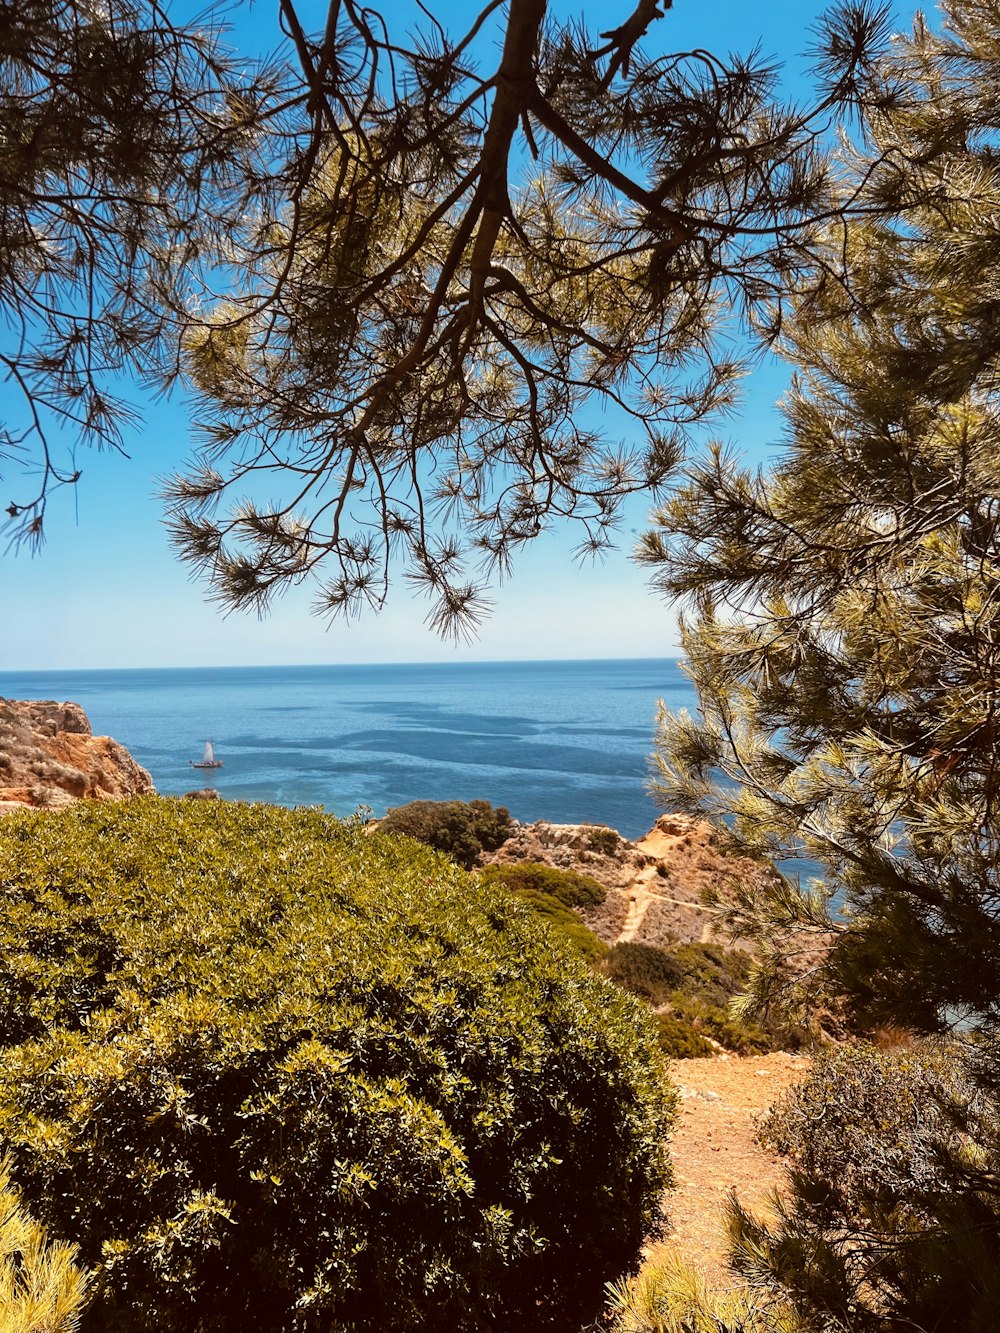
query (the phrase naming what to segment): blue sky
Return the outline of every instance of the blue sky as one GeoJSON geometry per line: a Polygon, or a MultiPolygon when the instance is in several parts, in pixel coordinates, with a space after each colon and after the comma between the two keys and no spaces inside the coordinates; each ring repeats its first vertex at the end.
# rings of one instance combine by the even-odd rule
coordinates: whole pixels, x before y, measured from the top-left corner
{"type": "MultiPolygon", "coordinates": [[[[309,613],[310,591],[292,591],[263,622],[250,615],[222,615],[170,554],[155,495],[159,480],[191,455],[191,434],[182,399],[147,406],[143,425],[126,441],[130,459],[80,449],[77,462],[84,473],[75,494],[66,487],[50,505],[47,542],[38,556],[23,552],[0,555],[0,670],[207,665],[674,656],[677,650],[676,615],[650,592],[646,572],[628,559],[638,533],[647,526],[648,502],[633,501],[621,530],[622,549],[598,565],[579,566],[570,554],[580,535],[572,528],[554,532],[520,555],[510,580],[495,594],[494,613],[473,645],[455,647],[436,638],[425,626],[426,604],[410,602],[401,584],[382,615],[328,627],[309,613]]],[[[802,93],[800,53],[810,45],[809,29],[826,6],[807,0],[780,0],[762,7],[731,0],[675,0],[673,9],[655,26],[647,50],[705,47],[721,55],[758,46],[784,63],[789,88],[802,93]]],[[[717,431],[755,461],[767,459],[780,440],[780,420],[773,407],[786,378],[780,366],[764,367],[748,380],[741,412],[717,431]]],[[[240,21],[239,45],[251,51],[274,47],[273,4],[257,4],[240,21]]],[[[602,2],[585,8],[588,26],[595,31],[615,25],[632,5],[602,2]]],[[[469,15],[469,6],[427,4],[455,31],[448,14],[469,15]]],[[[417,14],[409,0],[388,0],[387,16],[417,14]]],[[[326,5],[302,3],[301,14],[321,25],[326,5]]],[[[0,497],[14,486],[9,472],[0,479],[0,497]]],[[[0,413],[12,390],[0,381],[0,413]]],[[[559,14],[579,14],[579,4],[558,8],[559,14]]]]}

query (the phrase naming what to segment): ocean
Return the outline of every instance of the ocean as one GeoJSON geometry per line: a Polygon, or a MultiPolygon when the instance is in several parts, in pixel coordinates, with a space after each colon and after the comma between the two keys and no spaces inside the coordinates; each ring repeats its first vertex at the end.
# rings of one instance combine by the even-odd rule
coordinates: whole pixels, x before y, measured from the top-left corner
{"type": "Polygon", "coordinates": [[[294,805],[319,805],[342,817],[365,804],[378,816],[413,799],[483,799],[508,808],[517,819],[607,824],[632,839],[648,830],[659,811],[646,790],[657,700],[693,711],[697,696],[675,660],[649,660],[218,668],[53,672],[0,672],[0,697],[72,700],[85,708],[95,733],[119,740],[151,774],[161,794],[181,794],[209,782],[224,798],[294,805]],[[189,767],[210,738],[224,767],[206,775],[189,767]]]}

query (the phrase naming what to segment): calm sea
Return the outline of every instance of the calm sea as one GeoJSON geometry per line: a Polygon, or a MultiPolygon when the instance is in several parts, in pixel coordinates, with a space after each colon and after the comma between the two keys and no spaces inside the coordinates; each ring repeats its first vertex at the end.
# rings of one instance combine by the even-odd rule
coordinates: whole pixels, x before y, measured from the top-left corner
{"type": "Polygon", "coordinates": [[[634,838],[649,829],[658,811],[646,791],[656,703],[661,697],[673,708],[695,708],[695,694],[676,662],[668,660],[183,669],[68,672],[0,673],[0,697],[72,700],[84,706],[95,732],[117,738],[151,774],[160,793],[177,794],[205,784],[203,775],[189,767],[210,737],[225,766],[208,777],[224,798],[322,806],[343,817],[364,803],[378,814],[414,799],[484,799],[507,806],[517,819],[605,823],[634,838]]]}

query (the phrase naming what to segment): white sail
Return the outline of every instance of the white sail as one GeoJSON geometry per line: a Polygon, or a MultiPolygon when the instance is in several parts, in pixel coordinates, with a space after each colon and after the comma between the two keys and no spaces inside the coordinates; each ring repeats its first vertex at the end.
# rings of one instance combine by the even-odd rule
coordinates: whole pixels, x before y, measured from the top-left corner
{"type": "Polygon", "coordinates": [[[214,743],[210,740],[205,742],[203,755],[199,761],[189,760],[190,766],[199,769],[216,769],[222,767],[222,761],[215,758],[214,743]]]}

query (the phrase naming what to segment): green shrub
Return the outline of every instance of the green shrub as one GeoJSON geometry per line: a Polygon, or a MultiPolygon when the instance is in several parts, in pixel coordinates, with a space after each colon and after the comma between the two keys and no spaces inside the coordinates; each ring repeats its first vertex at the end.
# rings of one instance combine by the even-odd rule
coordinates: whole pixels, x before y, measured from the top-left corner
{"type": "Polygon", "coordinates": [[[687,1017],[682,1017],[672,1012],[655,1014],[660,1048],[666,1056],[672,1059],[681,1059],[705,1057],[713,1055],[716,1049],[710,1042],[687,1017]]]}
{"type": "Polygon", "coordinates": [[[588,826],[583,830],[587,833],[589,849],[611,857],[616,854],[621,844],[621,837],[613,828],[602,826],[588,826]]]}
{"type": "Polygon", "coordinates": [[[1000,1119],[995,1084],[1000,1055],[995,1042],[977,1045],[882,1051],[869,1047],[841,1048],[818,1058],[809,1077],[791,1091],[765,1121],[763,1140],[789,1161],[788,1186],[778,1221],[768,1226],[734,1206],[731,1220],[735,1262],[758,1286],[790,1301],[812,1328],[839,1333],[879,1333],[889,1327],[983,1333],[995,1328],[1000,1301],[1000,1119]],[[993,1092],[967,1077],[963,1064],[968,1055],[990,1064],[993,1092]]]}
{"type": "Polygon", "coordinates": [[[669,1008],[670,1023],[661,1023],[661,1047],[674,1059],[713,1052],[712,1040],[729,1050],[746,1054],[767,1052],[779,1045],[797,1044],[797,1036],[782,1026],[771,1030],[731,1017],[729,1004],[745,987],[751,964],[746,953],[706,942],[675,943],[665,948],[636,943],[614,945],[599,963],[601,971],[619,985],[641,997],[656,1008],[669,1008]]]}
{"type": "Polygon", "coordinates": [[[783,1039],[751,1022],[732,1017],[728,1010],[679,992],[672,997],[671,1008],[675,1016],[708,1039],[729,1051],[745,1055],[769,1053],[788,1044],[783,1039]]]}
{"type": "Polygon", "coordinates": [[[725,947],[718,943],[686,942],[672,946],[674,954],[684,970],[686,987],[708,1003],[725,1006],[733,996],[745,988],[751,969],[751,957],[742,950],[725,947]]]}
{"type": "Polygon", "coordinates": [[[683,982],[685,974],[682,965],[672,951],[640,943],[619,943],[611,948],[603,961],[601,969],[615,983],[655,1005],[665,1004],[683,982]]]}
{"type": "Polygon", "coordinates": [[[668,1172],[663,1138],[673,1112],[652,1027],[631,999],[612,990],[526,908],[409,841],[368,836],[317,811],[147,799],[122,805],[86,805],[58,814],[11,816],[0,824],[0,980],[6,1000],[0,1060],[0,1135],[13,1153],[19,1185],[37,1218],[102,1272],[84,1327],[89,1332],[329,1333],[334,1330],[576,1329],[599,1309],[603,1282],[635,1263],[644,1235],[654,1229],[668,1172]]]}
{"type": "Polygon", "coordinates": [[[954,1134],[943,1108],[957,1086],[956,1073],[931,1047],[883,1051],[865,1045],[824,1052],[815,1061],[808,1077],[789,1091],[766,1118],[761,1137],[774,1151],[795,1162],[798,1169],[816,1178],[830,1181],[830,1205],[853,1212],[863,1207],[863,1198],[882,1191],[897,1199],[920,1185],[945,1184],[943,1159],[935,1164],[936,1145],[954,1134]]]}
{"type": "Polygon", "coordinates": [[[517,863],[485,866],[481,872],[482,877],[511,891],[529,890],[550,895],[568,908],[598,905],[605,901],[607,889],[593,877],[574,871],[558,869],[539,862],[524,861],[517,863]]]}
{"type": "Polygon", "coordinates": [[[514,825],[506,807],[492,807],[487,801],[475,800],[471,802],[451,801],[441,802],[417,801],[389,810],[378,828],[381,833],[405,835],[445,853],[466,869],[472,869],[482,852],[496,850],[512,834],[514,825]]]}

